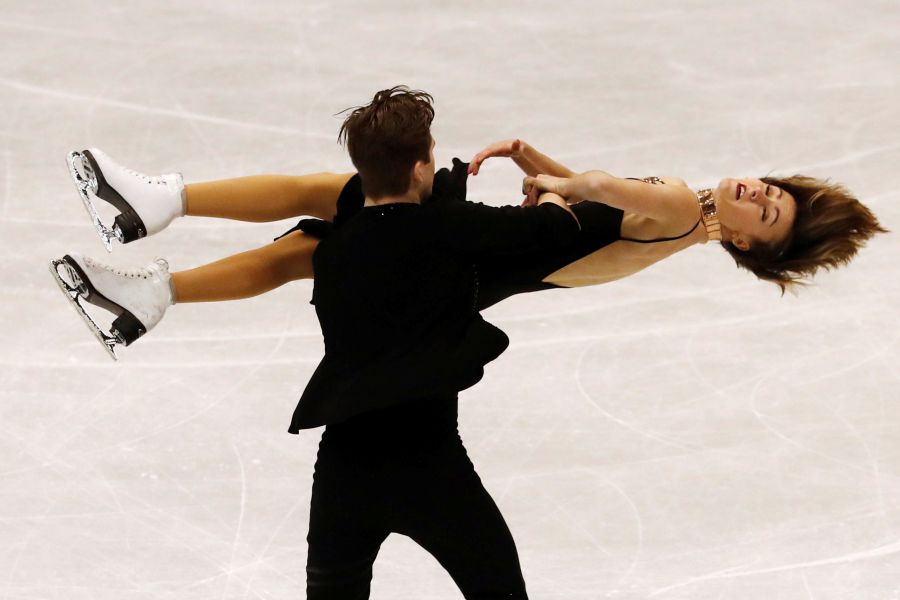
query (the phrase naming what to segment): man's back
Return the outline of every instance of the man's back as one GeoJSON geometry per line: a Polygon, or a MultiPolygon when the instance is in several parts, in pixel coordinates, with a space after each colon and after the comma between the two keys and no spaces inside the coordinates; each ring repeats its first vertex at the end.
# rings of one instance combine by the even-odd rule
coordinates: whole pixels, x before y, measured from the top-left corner
{"type": "Polygon", "coordinates": [[[325,339],[326,354],[337,353],[354,365],[370,362],[381,355],[401,351],[412,343],[420,343],[424,335],[438,331],[449,331],[471,318],[474,292],[473,270],[469,261],[447,250],[427,210],[418,204],[398,203],[365,208],[319,247],[314,257],[315,283],[313,299],[325,339]]]}
{"type": "Polygon", "coordinates": [[[580,227],[569,211],[551,203],[533,207],[494,207],[459,200],[465,196],[465,165],[460,162],[448,176],[461,179],[453,185],[435,186],[435,199],[422,204],[408,203],[383,204],[354,210],[352,216],[336,219],[336,226],[318,246],[313,258],[315,278],[313,299],[324,335],[326,354],[307,386],[293,416],[289,432],[338,422],[361,413],[406,401],[454,394],[477,383],[483,375],[483,367],[505,350],[509,340],[503,332],[483,320],[477,311],[477,282],[473,264],[481,257],[542,251],[570,243],[580,227]]]}
{"type": "Polygon", "coordinates": [[[372,410],[404,400],[453,394],[476,383],[482,377],[484,365],[498,356],[509,345],[505,333],[484,321],[475,309],[475,281],[471,258],[449,246],[439,212],[410,202],[366,207],[321,243],[314,254],[315,281],[313,299],[325,339],[325,357],[313,376],[294,415],[291,431],[326,424],[364,409],[372,410]]]}

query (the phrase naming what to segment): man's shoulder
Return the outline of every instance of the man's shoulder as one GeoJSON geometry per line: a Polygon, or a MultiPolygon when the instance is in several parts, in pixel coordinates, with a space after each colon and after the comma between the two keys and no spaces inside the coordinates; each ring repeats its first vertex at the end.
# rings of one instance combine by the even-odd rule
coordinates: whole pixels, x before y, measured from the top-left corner
{"type": "Polygon", "coordinates": [[[426,237],[432,235],[435,228],[440,226],[441,220],[439,214],[430,210],[423,210],[424,204],[400,203],[396,205],[388,205],[380,211],[377,207],[368,207],[349,218],[320,243],[317,250],[324,248],[325,252],[333,251],[339,247],[353,246],[360,249],[372,244],[393,243],[401,243],[406,240],[411,241],[418,239],[423,232],[426,237]]]}

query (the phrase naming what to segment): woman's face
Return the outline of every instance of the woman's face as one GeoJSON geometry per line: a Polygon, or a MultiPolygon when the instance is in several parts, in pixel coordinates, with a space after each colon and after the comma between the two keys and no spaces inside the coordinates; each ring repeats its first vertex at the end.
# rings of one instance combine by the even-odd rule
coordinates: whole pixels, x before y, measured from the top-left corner
{"type": "Polygon", "coordinates": [[[796,203],[794,197],[785,190],[757,179],[723,179],[713,193],[718,217],[723,229],[723,239],[730,241],[741,250],[747,250],[755,244],[767,244],[777,242],[787,237],[793,225],[796,213],[796,203]]]}

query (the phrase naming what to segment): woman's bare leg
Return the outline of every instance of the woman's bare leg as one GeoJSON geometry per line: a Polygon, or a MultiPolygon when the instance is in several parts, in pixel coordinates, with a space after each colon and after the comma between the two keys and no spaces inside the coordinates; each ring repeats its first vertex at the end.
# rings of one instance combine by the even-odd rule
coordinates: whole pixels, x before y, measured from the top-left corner
{"type": "Polygon", "coordinates": [[[301,216],[311,216],[331,221],[335,215],[337,199],[343,187],[351,177],[353,173],[337,174],[325,172],[301,176],[262,175],[200,183],[186,184],[185,189],[187,215],[225,218],[253,222],[266,222],[301,216]]]}
{"type": "Polygon", "coordinates": [[[310,237],[298,230],[263,247],[231,256],[203,266],[184,271],[172,273],[172,290],[175,303],[205,302],[244,299],[267,292],[293,280],[313,278],[312,255],[318,243],[317,239],[310,237]]]}

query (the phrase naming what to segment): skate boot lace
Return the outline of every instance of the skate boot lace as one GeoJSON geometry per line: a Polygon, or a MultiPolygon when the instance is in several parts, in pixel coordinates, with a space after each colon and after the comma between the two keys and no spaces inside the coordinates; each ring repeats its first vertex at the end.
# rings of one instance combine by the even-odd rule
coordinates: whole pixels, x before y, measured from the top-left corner
{"type": "Polygon", "coordinates": [[[135,177],[149,184],[166,185],[167,183],[163,175],[150,176],[145,174],[120,165],[120,166],[126,173],[135,177]]]}
{"type": "Polygon", "coordinates": [[[119,276],[134,279],[152,279],[159,271],[168,272],[169,266],[166,260],[158,257],[154,262],[156,266],[123,268],[105,264],[88,257],[84,257],[85,264],[90,267],[102,269],[119,276]]]}

